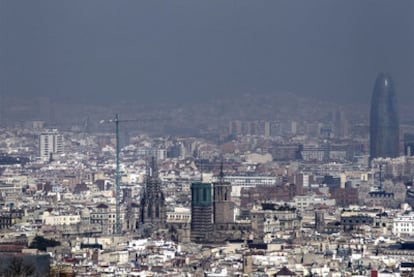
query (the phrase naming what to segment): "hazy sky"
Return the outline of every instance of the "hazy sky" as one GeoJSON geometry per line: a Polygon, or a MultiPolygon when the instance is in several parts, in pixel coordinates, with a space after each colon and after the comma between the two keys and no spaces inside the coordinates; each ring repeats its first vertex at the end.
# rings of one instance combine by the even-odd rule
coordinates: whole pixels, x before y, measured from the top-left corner
{"type": "Polygon", "coordinates": [[[162,1],[124,0],[84,0],[56,1],[30,0],[24,1],[0,0],[0,89],[4,95],[30,95],[53,96],[57,98],[79,98],[85,101],[107,101],[113,99],[153,100],[162,99],[175,101],[242,94],[248,92],[278,93],[286,91],[338,101],[369,101],[377,72],[384,71],[391,72],[400,102],[414,102],[414,63],[414,0],[316,0],[222,1],[168,0],[162,1]]]}

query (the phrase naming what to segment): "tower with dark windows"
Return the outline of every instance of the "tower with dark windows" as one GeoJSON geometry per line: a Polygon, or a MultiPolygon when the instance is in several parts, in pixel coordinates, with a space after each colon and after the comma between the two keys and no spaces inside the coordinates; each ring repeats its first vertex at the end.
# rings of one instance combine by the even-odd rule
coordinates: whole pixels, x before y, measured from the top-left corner
{"type": "Polygon", "coordinates": [[[149,225],[153,227],[163,227],[165,223],[166,219],[165,199],[163,193],[161,189],[161,182],[158,175],[158,170],[156,158],[152,157],[147,165],[147,170],[145,180],[145,186],[141,196],[141,200],[140,223],[145,225],[149,225]]]}
{"type": "Polygon", "coordinates": [[[212,213],[213,208],[211,196],[211,183],[204,183],[198,182],[196,183],[192,183],[191,188],[191,195],[192,193],[191,202],[191,241],[196,242],[206,242],[210,240],[212,235],[213,230],[212,213]]]}
{"type": "Polygon", "coordinates": [[[389,74],[384,73],[380,73],[377,77],[375,84],[371,101],[370,122],[370,160],[380,157],[386,158],[389,157],[391,158],[399,156],[399,119],[397,105],[396,95],[395,95],[393,82],[389,74]]]}
{"type": "Polygon", "coordinates": [[[210,183],[196,182],[191,184],[191,241],[198,243],[218,243],[231,240],[243,240],[247,239],[251,233],[251,224],[246,222],[239,222],[235,221],[234,204],[232,200],[232,188],[231,183],[225,180],[223,169],[223,163],[221,163],[220,174],[214,183],[210,183]]]}

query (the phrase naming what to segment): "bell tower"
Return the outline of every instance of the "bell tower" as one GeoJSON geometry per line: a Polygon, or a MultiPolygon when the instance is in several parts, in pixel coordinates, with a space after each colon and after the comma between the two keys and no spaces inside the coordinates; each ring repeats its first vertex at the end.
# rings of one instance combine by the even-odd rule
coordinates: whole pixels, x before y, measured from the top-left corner
{"type": "Polygon", "coordinates": [[[219,178],[218,182],[213,183],[213,198],[214,222],[215,224],[226,223],[234,223],[234,204],[232,201],[231,194],[232,190],[231,183],[224,181],[223,161],[220,166],[220,171],[219,178]]]}

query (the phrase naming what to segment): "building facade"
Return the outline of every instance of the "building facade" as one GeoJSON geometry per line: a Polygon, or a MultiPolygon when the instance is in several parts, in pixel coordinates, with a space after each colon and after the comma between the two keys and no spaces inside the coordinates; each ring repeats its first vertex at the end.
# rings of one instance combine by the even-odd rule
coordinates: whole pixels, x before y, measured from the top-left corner
{"type": "Polygon", "coordinates": [[[301,228],[301,219],[299,215],[298,210],[294,207],[286,205],[281,206],[274,203],[262,203],[259,205],[255,205],[251,211],[251,218],[252,230],[255,234],[257,239],[263,239],[265,235],[273,237],[279,232],[283,232],[287,231],[292,232],[301,228]]]}
{"type": "Polygon", "coordinates": [[[407,214],[403,214],[396,216],[393,220],[393,234],[399,236],[412,236],[414,233],[414,213],[410,212],[412,213],[407,214]]]}
{"type": "Polygon", "coordinates": [[[104,203],[100,203],[91,210],[90,215],[90,222],[91,226],[94,225],[100,226],[101,233],[104,235],[114,234],[113,233],[115,229],[116,217],[116,210],[114,205],[108,205],[104,203]]]}
{"type": "Polygon", "coordinates": [[[212,234],[213,228],[213,223],[212,219],[213,211],[213,207],[211,187],[211,183],[204,183],[199,182],[195,183],[192,183],[191,188],[192,201],[191,206],[191,241],[196,242],[206,242],[210,240],[212,234]]]}
{"type": "Polygon", "coordinates": [[[64,153],[64,139],[63,135],[59,133],[56,129],[52,129],[54,130],[49,130],[40,134],[39,143],[39,147],[40,151],[39,155],[41,160],[44,161],[50,161],[54,159],[58,156],[64,153]]]}

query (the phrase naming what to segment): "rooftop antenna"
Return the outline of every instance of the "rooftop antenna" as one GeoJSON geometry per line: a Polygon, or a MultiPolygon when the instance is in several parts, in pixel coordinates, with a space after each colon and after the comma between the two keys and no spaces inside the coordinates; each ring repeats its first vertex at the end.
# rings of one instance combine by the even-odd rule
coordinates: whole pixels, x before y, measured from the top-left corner
{"type": "Polygon", "coordinates": [[[223,158],[221,158],[220,169],[219,177],[220,183],[223,183],[224,179],[224,169],[223,171],[224,165],[223,158]]]}
{"type": "Polygon", "coordinates": [[[120,152],[119,133],[119,119],[118,114],[116,114],[114,119],[116,136],[116,220],[115,231],[116,235],[121,233],[120,214],[120,165],[119,156],[120,152]]]}
{"type": "Polygon", "coordinates": [[[379,176],[379,190],[383,190],[382,183],[382,165],[380,162],[379,169],[380,169],[379,176]]]}
{"type": "Polygon", "coordinates": [[[203,180],[203,161],[201,158],[200,167],[200,181],[202,184],[203,180]]]}
{"type": "Polygon", "coordinates": [[[4,107],[6,107],[5,102],[4,104],[5,100],[4,94],[2,89],[0,89],[0,126],[4,126],[3,124],[7,123],[6,122],[5,118],[5,114],[4,107]]]}

